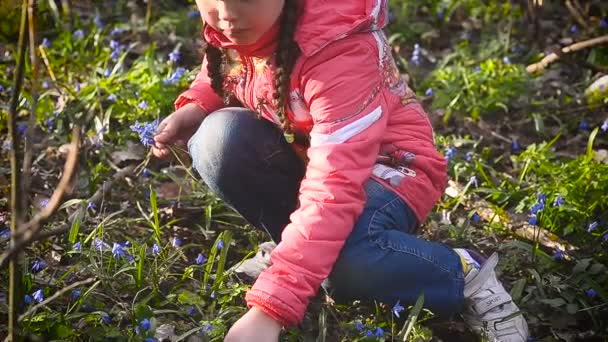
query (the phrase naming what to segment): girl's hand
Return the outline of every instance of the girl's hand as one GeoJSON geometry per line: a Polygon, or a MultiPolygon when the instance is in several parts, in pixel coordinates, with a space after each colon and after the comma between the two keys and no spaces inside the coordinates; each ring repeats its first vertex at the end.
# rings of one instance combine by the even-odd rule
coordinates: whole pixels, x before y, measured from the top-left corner
{"type": "Polygon", "coordinates": [[[224,342],[239,342],[243,341],[248,342],[252,341],[261,342],[277,342],[282,328],[281,324],[257,308],[253,307],[232,326],[225,338],[224,342]]]}
{"type": "Polygon", "coordinates": [[[202,122],[205,116],[205,112],[196,104],[190,103],[181,108],[170,115],[161,122],[158,127],[157,132],[154,138],[154,144],[152,147],[152,151],[155,156],[162,159],[169,157],[171,153],[169,149],[169,145],[181,145],[185,146],[187,142],[196,131],[202,122]]]}

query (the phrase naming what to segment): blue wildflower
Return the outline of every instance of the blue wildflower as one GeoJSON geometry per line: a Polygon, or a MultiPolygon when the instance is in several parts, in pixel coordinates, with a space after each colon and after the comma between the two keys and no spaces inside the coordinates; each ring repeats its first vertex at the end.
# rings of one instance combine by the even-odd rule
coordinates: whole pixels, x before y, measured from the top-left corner
{"type": "Polygon", "coordinates": [[[558,250],[553,253],[553,257],[554,259],[559,261],[564,260],[565,256],[565,253],[563,252],[558,250]]]}
{"type": "MultiPolygon", "coordinates": [[[[81,91],[81,87],[80,83],[77,82],[74,87],[75,92],[77,92],[77,93],[81,91]]],[[[106,69],[106,71],[108,70],[110,69],[106,69]]]]}
{"type": "Polygon", "coordinates": [[[216,247],[217,247],[217,250],[221,250],[224,246],[223,240],[219,240],[216,247]]]}
{"type": "Polygon", "coordinates": [[[150,173],[149,169],[145,168],[144,168],[142,172],[142,176],[145,178],[146,178],[150,177],[150,173]]]}
{"type": "Polygon", "coordinates": [[[600,27],[603,28],[607,28],[608,26],[608,20],[607,22],[606,18],[602,18],[600,21],[600,27]]]}
{"type": "Polygon", "coordinates": [[[214,290],[210,295],[210,298],[215,298],[216,295],[214,290]]]}
{"type": "Polygon", "coordinates": [[[479,223],[481,219],[480,215],[476,212],[472,215],[471,219],[475,224],[479,223]]]}
{"type": "Polygon", "coordinates": [[[180,59],[181,57],[181,53],[178,51],[173,51],[167,56],[169,57],[169,61],[173,63],[177,63],[180,59]]]}
{"type": "Polygon", "coordinates": [[[381,337],[384,336],[384,330],[382,328],[378,327],[377,327],[374,335],[377,337],[381,337]]]}
{"type": "Polygon", "coordinates": [[[19,135],[24,135],[27,129],[27,126],[24,124],[18,124],[17,127],[17,131],[19,135]]]}
{"type": "Polygon", "coordinates": [[[540,193],[542,194],[539,194],[538,198],[538,202],[544,204],[545,204],[548,196],[546,194],[540,193]]]}
{"type": "Polygon", "coordinates": [[[121,48],[121,46],[119,42],[115,40],[111,39],[109,45],[111,50],[117,50],[121,48]]]}
{"type": "Polygon", "coordinates": [[[137,121],[132,125],[130,127],[132,131],[138,133],[141,143],[145,146],[151,146],[154,142],[154,135],[159,123],[158,118],[152,122],[148,123],[140,123],[137,121]]]}
{"type": "Polygon", "coordinates": [[[134,262],[134,258],[132,256],[127,254],[127,255],[126,257],[128,262],[130,263],[134,262]]]}
{"type": "Polygon", "coordinates": [[[417,66],[420,65],[421,61],[420,57],[421,53],[421,48],[419,44],[415,44],[414,46],[414,50],[412,54],[411,62],[415,65],[417,66]]]}
{"type": "Polygon", "coordinates": [[[43,208],[46,207],[49,203],[49,199],[47,198],[45,199],[44,199],[39,202],[39,206],[43,208]]]}
{"type": "Polygon", "coordinates": [[[520,150],[520,145],[517,139],[513,140],[512,143],[511,148],[513,152],[519,152],[520,150]]]}
{"type": "Polygon", "coordinates": [[[125,247],[131,247],[132,245],[130,241],[128,240],[125,241],[121,244],[125,247]]]}
{"type": "Polygon", "coordinates": [[[449,161],[455,157],[457,153],[457,148],[455,147],[450,147],[446,150],[445,159],[445,160],[449,161]]]}
{"type": "Polygon", "coordinates": [[[476,73],[478,72],[482,72],[480,71],[482,70],[480,66],[479,65],[475,67],[474,70],[476,73]]]}
{"type": "Polygon", "coordinates": [[[433,88],[428,88],[425,92],[425,96],[431,97],[434,96],[435,93],[433,88]]]}
{"type": "Polygon", "coordinates": [[[38,273],[47,267],[49,265],[43,260],[40,259],[35,261],[34,262],[31,268],[32,273],[38,273]]]}
{"type": "Polygon", "coordinates": [[[0,92],[3,92],[5,90],[4,86],[0,84],[0,92]]]}
{"type": "Polygon", "coordinates": [[[365,327],[365,325],[359,320],[358,319],[355,323],[355,329],[358,331],[362,331],[365,327]]]}
{"type": "Polygon", "coordinates": [[[104,242],[101,238],[97,237],[96,236],[93,243],[96,250],[101,252],[106,251],[111,248],[109,246],[109,245],[104,242]]]}
{"type": "Polygon", "coordinates": [[[600,224],[596,221],[595,221],[590,224],[589,225],[587,231],[589,233],[591,233],[596,230],[596,229],[599,225],[600,224]]]}
{"type": "Polygon", "coordinates": [[[118,243],[114,243],[112,249],[112,253],[114,257],[114,258],[118,259],[126,256],[126,253],[122,245],[118,243]]]}
{"type": "Polygon", "coordinates": [[[586,290],[585,293],[588,298],[591,299],[595,298],[597,294],[596,290],[592,289],[594,288],[590,288],[586,290]]]}
{"type": "Polygon", "coordinates": [[[511,63],[511,61],[509,57],[505,56],[504,58],[503,56],[503,62],[508,65],[512,64],[511,63]]]}
{"type": "Polygon", "coordinates": [[[365,336],[368,337],[373,337],[374,335],[372,331],[371,330],[367,330],[365,336]]]}
{"type": "Polygon", "coordinates": [[[539,213],[538,212],[543,210],[545,207],[546,206],[542,203],[536,203],[531,210],[531,213],[535,215],[539,213]]]}
{"type": "Polygon", "coordinates": [[[40,289],[36,291],[32,294],[33,299],[37,302],[39,303],[43,301],[44,300],[44,296],[43,291],[44,290],[40,289]]]}
{"type": "Polygon", "coordinates": [[[438,20],[441,21],[443,20],[445,15],[443,11],[439,10],[441,11],[438,11],[436,15],[438,20]]]}
{"type": "Polygon", "coordinates": [[[601,126],[602,133],[603,132],[605,133],[608,132],[608,119],[606,119],[601,126]]]}
{"type": "Polygon", "coordinates": [[[113,60],[117,60],[120,56],[121,51],[119,50],[113,50],[110,55],[110,58],[113,60]]]}
{"type": "Polygon", "coordinates": [[[80,253],[82,248],[82,243],[79,241],[74,244],[73,243],[72,249],[77,252],[80,253]]]}
{"type": "Polygon", "coordinates": [[[188,12],[188,17],[191,18],[195,18],[200,17],[200,12],[197,10],[195,9],[188,12]]]}
{"type": "Polygon", "coordinates": [[[80,30],[78,30],[73,33],[73,37],[77,39],[78,40],[82,39],[83,37],[84,39],[84,33],[83,31],[79,29],[80,30]]]}
{"type": "Polygon", "coordinates": [[[199,253],[196,259],[196,263],[199,265],[201,265],[206,262],[207,259],[201,254],[199,253]]]}
{"type": "Polygon", "coordinates": [[[117,27],[113,29],[110,34],[113,36],[121,34],[124,32],[124,29],[117,27]]]}
{"type": "Polygon", "coordinates": [[[603,237],[604,242],[608,242],[608,233],[606,233],[603,237]]]}
{"type": "Polygon", "coordinates": [[[138,108],[143,109],[144,109],[144,110],[148,108],[148,104],[147,101],[143,100],[138,104],[138,108]]]}
{"type": "Polygon", "coordinates": [[[176,84],[179,82],[183,75],[186,71],[186,69],[182,67],[178,67],[171,75],[171,76],[163,80],[163,84],[166,85],[172,84],[176,84]]]}
{"type": "Polygon", "coordinates": [[[560,207],[564,205],[566,201],[564,197],[557,195],[559,196],[556,196],[553,202],[553,206],[556,207],[560,207]]]}
{"type": "Polygon", "coordinates": [[[212,332],[214,330],[214,326],[211,324],[206,324],[202,327],[201,331],[205,332],[206,333],[212,332]]]}
{"type": "Polygon", "coordinates": [[[2,228],[4,229],[0,230],[0,238],[9,238],[10,236],[10,229],[6,228],[2,228]]]}
{"type": "Polygon", "coordinates": [[[91,210],[95,211],[97,208],[96,204],[92,202],[89,202],[87,205],[87,209],[90,210],[91,210]]]}
{"type": "Polygon", "coordinates": [[[473,159],[474,153],[471,151],[470,151],[465,154],[465,160],[467,161],[471,161],[473,159]]]}
{"type": "Polygon", "coordinates": [[[393,314],[397,317],[400,318],[400,317],[399,313],[405,310],[405,308],[401,305],[399,300],[394,306],[392,309],[393,314]]]}
{"type": "Polygon", "coordinates": [[[100,318],[100,320],[101,322],[106,325],[110,324],[112,320],[110,316],[109,315],[105,315],[100,318]]]}
{"type": "Polygon", "coordinates": [[[175,247],[182,247],[180,246],[184,243],[183,242],[180,238],[176,237],[175,236],[172,240],[172,246],[175,247]]]}
{"type": "Polygon", "coordinates": [[[151,326],[151,324],[150,320],[146,318],[147,319],[143,319],[140,324],[142,329],[145,331],[146,331],[150,330],[151,326]]]}
{"type": "Polygon", "coordinates": [[[25,295],[24,300],[25,304],[29,304],[27,305],[31,304],[33,299],[32,298],[30,295],[25,295]]]}
{"type": "Polygon", "coordinates": [[[104,71],[104,77],[108,77],[112,74],[112,70],[110,68],[106,68],[104,71]]]}
{"type": "Polygon", "coordinates": [[[71,294],[72,299],[76,300],[77,299],[81,297],[81,290],[76,289],[72,291],[71,294]]]}
{"type": "Polygon", "coordinates": [[[94,18],[94,22],[95,26],[101,29],[105,26],[104,25],[99,15],[96,15],[94,18]]]}
{"type": "Polygon", "coordinates": [[[41,83],[43,89],[48,89],[49,87],[49,83],[47,81],[43,81],[42,84],[41,83]]]}
{"type": "Polygon", "coordinates": [[[472,176],[469,181],[470,183],[471,184],[475,186],[476,187],[480,186],[478,185],[478,181],[476,176],[472,176]]]}
{"type": "Polygon", "coordinates": [[[55,118],[50,118],[45,121],[45,124],[48,130],[51,131],[54,129],[55,122],[55,118]]]}
{"type": "Polygon", "coordinates": [[[578,33],[579,30],[577,25],[572,25],[570,29],[570,32],[574,34],[578,33]]]}
{"type": "Polygon", "coordinates": [[[116,102],[117,98],[115,94],[110,94],[107,98],[108,101],[112,102],[116,102]]]}
{"type": "Polygon", "coordinates": [[[195,315],[196,313],[196,308],[193,306],[192,306],[187,309],[187,314],[191,316],[195,315]]]}
{"type": "Polygon", "coordinates": [[[589,123],[585,120],[584,119],[582,120],[581,121],[579,125],[579,129],[582,130],[589,130],[590,128],[590,127],[589,123]]]}
{"type": "Polygon", "coordinates": [[[152,248],[152,253],[155,255],[159,254],[161,250],[161,247],[159,245],[155,244],[154,244],[152,248]]]}
{"type": "Polygon", "coordinates": [[[531,217],[528,221],[530,225],[537,225],[538,221],[537,223],[537,216],[535,215],[531,217]]]}
{"type": "Polygon", "coordinates": [[[51,47],[51,43],[48,38],[43,38],[42,43],[41,41],[41,46],[47,49],[51,47]]]}

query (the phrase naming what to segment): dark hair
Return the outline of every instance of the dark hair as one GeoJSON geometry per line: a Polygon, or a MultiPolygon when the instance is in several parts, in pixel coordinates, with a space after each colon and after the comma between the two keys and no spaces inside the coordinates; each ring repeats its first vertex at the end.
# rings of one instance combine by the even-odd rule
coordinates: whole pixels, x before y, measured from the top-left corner
{"type": "MultiPolygon", "coordinates": [[[[285,0],[285,4],[280,19],[280,28],[277,49],[275,52],[274,91],[273,98],[279,119],[286,138],[289,142],[293,142],[293,134],[291,124],[287,116],[287,102],[289,98],[290,80],[290,76],[296,61],[299,56],[300,52],[299,48],[294,40],[299,10],[298,4],[298,0],[285,0]]],[[[205,52],[207,59],[207,69],[213,90],[228,103],[230,99],[231,94],[226,94],[224,87],[224,79],[223,68],[225,61],[225,56],[223,51],[207,42],[205,52]]]]}

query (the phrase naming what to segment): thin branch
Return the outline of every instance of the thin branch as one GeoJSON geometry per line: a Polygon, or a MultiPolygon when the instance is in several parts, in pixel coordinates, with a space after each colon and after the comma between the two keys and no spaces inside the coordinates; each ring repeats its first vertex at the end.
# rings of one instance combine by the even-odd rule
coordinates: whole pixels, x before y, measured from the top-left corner
{"type": "Polygon", "coordinates": [[[584,19],[582,15],[577,8],[578,2],[577,5],[573,4],[571,0],[566,0],[565,4],[567,8],[570,13],[574,18],[579,25],[586,30],[590,29],[588,24],[584,19]]]}
{"type": "MultiPolygon", "coordinates": [[[[10,152],[11,176],[11,221],[10,228],[11,232],[10,243],[10,247],[13,247],[17,241],[16,235],[18,227],[23,220],[20,196],[22,195],[19,188],[20,182],[20,172],[17,160],[19,146],[16,129],[17,111],[18,102],[24,78],[24,69],[26,49],[26,37],[27,7],[28,0],[22,0],[22,12],[18,44],[18,51],[16,55],[17,64],[13,86],[14,90],[12,94],[9,108],[8,121],[8,126],[9,134],[11,138],[12,148],[10,152]]],[[[21,278],[21,271],[18,258],[11,261],[9,265],[8,305],[8,332],[7,339],[14,341],[18,341],[17,317],[22,308],[22,302],[23,298],[20,284],[21,278]]]]}
{"type": "Polygon", "coordinates": [[[97,280],[96,276],[82,281],[75,282],[56,292],[51,296],[39,303],[30,308],[30,309],[19,317],[19,322],[23,321],[26,317],[36,312],[40,308],[46,305],[52,301],[58,298],[62,295],[71,290],[77,287],[89,284],[97,280]]]}
{"type": "Polygon", "coordinates": [[[533,73],[541,71],[545,69],[552,63],[556,61],[563,55],[586,49],[590,48],[594,46],[604,44],[608,44],[608,35],[598,37],[580,42],[578,42],[563,48],[558,52],[554,52],[550,54],[545,57],[540,61],[536,63],[529,65],[526,69],[528,73],[533,73]]]}

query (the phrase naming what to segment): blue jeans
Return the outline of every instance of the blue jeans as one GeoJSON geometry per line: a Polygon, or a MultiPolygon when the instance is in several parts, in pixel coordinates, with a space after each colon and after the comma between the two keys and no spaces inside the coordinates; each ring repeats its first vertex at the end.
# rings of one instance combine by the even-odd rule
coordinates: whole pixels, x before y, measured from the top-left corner
{"type": "MultiPolygon", "coordinates": [[[[399,300],[403,305],[412,304],[422,292],[425,296],[425,307],[439,315],[450,315],[461,311],[463,304],[464,276],[459,256],[450,248],[442,244],[422,240],[415,235],[418,223],[413,212],[401,198],[371,177],[365,185],[367,202],[343,248],[329,278],[330,288],[334,299],[340,302],[358,299],[365,300],[377,300],[393,306],[399,300]]],[[[203,122],[188,144],[194,166],[210,189],[254,226],[265,229],[275,242],[280,242],[282,229],[289,223],[289,216],[297,208],[299,186],[305,172],[305,166],[285,140],[281,131],[268,121],[256,119],[252,112],[243,108],[227,108],[210,114],[203,122]]]]}

